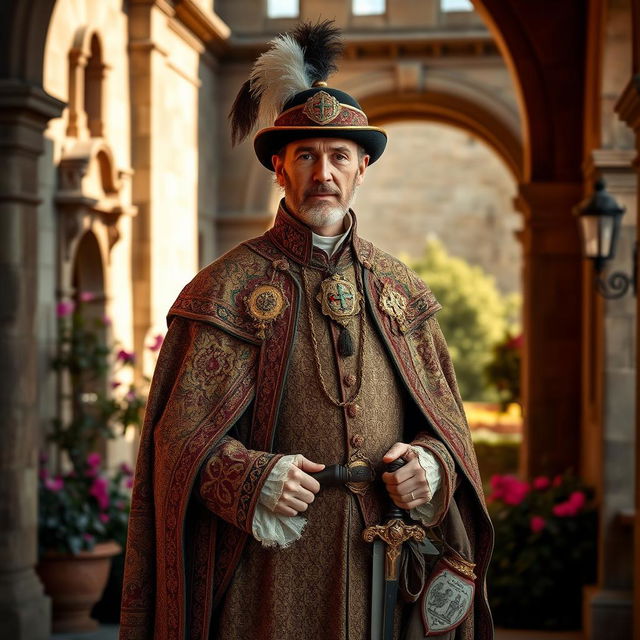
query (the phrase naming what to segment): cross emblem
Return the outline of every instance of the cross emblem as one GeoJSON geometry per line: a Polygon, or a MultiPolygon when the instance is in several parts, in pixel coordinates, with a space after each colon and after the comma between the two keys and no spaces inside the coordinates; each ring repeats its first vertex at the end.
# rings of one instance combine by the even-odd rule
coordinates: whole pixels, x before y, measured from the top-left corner
{"type": "Polygon", "coordinates": [[[307,100],[304,107],[303,112],[309,119],[319,124],[325,124],[335,119],[340,112],[340,104],[335,97],[324,91],[319,91],[307,100]]]}
{"type": "Polygon", "coordinates": [[[341,283],[337,283],[336,288],[338,293],[333,293],[329,295],[329,301],[333,303],[339,302],[341,310],[344,310],[348,308],[345,303],[346,301],[353,300],[354,296],[346,289],[345,289],[341,283]]]}
{"type": "Polygon", "coordinates": [[[320,286],[320,291],[315,298],[320,302],[323,313],[344,326],[348,325],[349,319],[360,312],[360,304],[362,297],[354,285],[339,274],[335,273],[323,281],[320,286]]]}

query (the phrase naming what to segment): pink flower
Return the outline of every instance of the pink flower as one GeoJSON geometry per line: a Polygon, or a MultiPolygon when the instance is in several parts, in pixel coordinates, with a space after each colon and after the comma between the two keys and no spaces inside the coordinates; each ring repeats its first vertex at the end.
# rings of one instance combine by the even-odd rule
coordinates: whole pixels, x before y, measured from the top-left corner
{"type": "Polygon", "coordinates": [[[133,402],[136,398],[136,394],[134,389],[130,389],[130,391],[125,395],[125,399],[129,402],[133,402]]]}
{"type": "Polygon", "coordinates": [[[586,497],[584,493],[580,491],[575,491],[569,496],[568,502],[575,508],[579,511],[583,508],[586,502],[586,497]]]}
{"type": "Polygon", "coordinates": [[[109,507],[108,481],[103,476],[97,476],[94,481],[88,493],[95,498],[101,510],[105,510],[109,507]]]}
{"type": "Polygon", "coordinates": [[[125,484],[126,488],[132,488],[134,482],[132,477],[130,477],[126,480],[125,484]]]}
{"type": "Polygon", "coordinates": [[[94,536],[88,533],[84,533],[82,537],[86,542],[91,543],[94,541],[94,536]]]}
{"type": "Polygon", "coordinates": [[[517,505],[521,503],[528,493],[530,489],[528,483],[524,482],[513,476],[507,475],[502,476],[498,475],[493,475],[490,481],[492,492],[488,501],[500,500],[510,505],[517,505]]]}
{"type": "Polygon", "coordinates": [[[109,515],[105,513],[100,513],[99,516],[100,521],[104,524],[108,523],[110,518],[109,519],[109,515]]]}
{"type": "Polygon", "coordinates": [[[58,492],[64,488],[64,483],[63,479],[59,476],[53,478],[47,478],[44,480],[44,484],[47,489],[53,492],[58,492]]]}
{"type": "Polygon", "coordinates": [[[96,297],[94,293],[87,291],[80,292],[79,299],[82,302],[89,302],[93,301],[96,297]]]}
{"type": "Polygon", "coordinates": [[[584,493],[579,491],[574,491],[567,500],[554,506],[552,510],[555,515],[559,517],[572,517],[578,514],[584,506],[586,502],[586,497],[584,493]]]}
{"type": "Polygon", "coordinates": [[[113,380],[110,384],[111,389],[115,389],[119,387],[122,383],[116,380],[113,380]]]}
{"type": "Polygon", "coordinates": [[[93,452],[88,455],[86,460],[87,464],[90,468],[94,469],[100,466],[101,462],[101,456],[98,452],[93,452]]]}
{"type": "Polygon", "coordinates": [[[163,343],[164,339],[163,335],[162,334],[159,334],[155,335],[153,340],[154,340],[152,344],[148,346],[148,349],[153,352],[158,352],[161,347],[163,343]]]}
{"type": "Polygon", "coordinates": [[[122,362],[125,364],[133,364],[135,361],[135,356],[134,352],[127,351],[123,349],[120,349],[117,355],[117,360],[122,362]]]}
{"type": "Polygon", "coordinates": [[[111,318],[109,316],[105,315],[103,315],[101,320],[104,326],[111,326],[112,322],[111,318]]]}
{"type": "Polygon", "coordinates": [[[529,492],[530,489],[528,483],[520,481],[516,478],[512,478],[512,480],[508,485],[503,499],[506,504],[513,505],[517,505],[521,503],[529,492]]]}
{"type": "Polygon", "coordinates": [[[551,482],[548,477],[544,476],[538,476],[532,481],[532,485],[534,489],[539,490],[544,490],[551,486],[551,482]]]}
{"type": "Polygon", "coordinates": [[[530,520],[530,528],[533,533],[540,533],[546,527],[546,522],[544,518],[537,515],[533,515],[530,520]]]}
{"type": "Polygon", "coordinates": [[[68,316],[74,312],[75,308],[75,303],[72,301],[62,301],[57,304],[56,309],[56,315],[60,318],[68,316]]]}

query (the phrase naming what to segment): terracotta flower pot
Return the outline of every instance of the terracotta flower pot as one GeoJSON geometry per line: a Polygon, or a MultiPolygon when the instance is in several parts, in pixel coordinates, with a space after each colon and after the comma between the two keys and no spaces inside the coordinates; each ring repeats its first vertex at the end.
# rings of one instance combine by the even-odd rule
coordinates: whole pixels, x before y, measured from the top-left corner
{"type": "Polygon", "coordinates": [[[89,616],[92,608],[100,599],[108,578],[112,557],[121,553],[121,546],[114,542],[97,543],[92,551],[83,551],[77,554],[68,554],[49,552],[43,555],[36,568],[44,586],[45,591],[52,599],[52,629],[53,633],[87,631],[98,627],[98,622],[89,616]]]}

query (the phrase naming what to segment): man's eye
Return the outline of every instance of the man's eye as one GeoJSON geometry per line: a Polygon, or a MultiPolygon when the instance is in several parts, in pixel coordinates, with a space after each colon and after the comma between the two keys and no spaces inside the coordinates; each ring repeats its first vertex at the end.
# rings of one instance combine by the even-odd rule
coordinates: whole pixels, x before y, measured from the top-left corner
{"type": "Polygon", "coordinates": [[[307,153],[302,153],[304,154],[300,154],[298,158],[302,160],[309,160],[312,158],[311,154],[307,153]]]}
{"type": "Polygon", "coordinates": [[[342,154],[336,154],[335,157],[336,160],[343,162],[348,160],[348,158],[346,155],[342,154]]]}

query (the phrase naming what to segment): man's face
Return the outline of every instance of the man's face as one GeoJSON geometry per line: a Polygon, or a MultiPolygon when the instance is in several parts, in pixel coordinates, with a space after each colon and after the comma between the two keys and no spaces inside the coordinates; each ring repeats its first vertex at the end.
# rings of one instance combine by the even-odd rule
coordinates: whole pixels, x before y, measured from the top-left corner
{"type": "Polygon", "coordinates": [[[319,235],[336,235],[342,232],[343,219],[352,202],[356,187],[362,183],[369,160],[368,154],[359,158],[358,145],[350,140],[329,138],[311,138],[292,142],[287,145],[283,154],[273,156],[272,160],[278,184],[285,189],[285,201],[290,212],[319,235]]]}

